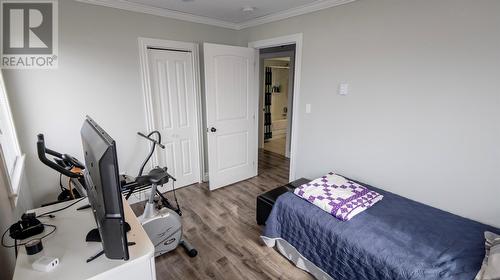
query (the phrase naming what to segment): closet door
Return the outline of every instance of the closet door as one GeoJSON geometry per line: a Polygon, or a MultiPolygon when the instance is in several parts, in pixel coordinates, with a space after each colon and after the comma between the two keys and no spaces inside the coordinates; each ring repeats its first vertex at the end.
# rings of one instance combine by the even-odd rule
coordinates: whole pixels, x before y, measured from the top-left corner
{"type": "Polygon", "coordinates": [[[196,111],[196,95],[191,52],[149,49],[148,53],[153,114],[154,129],[160,131],[165,149],[157,149],[156,160],[160,167],[168,166],[170,173],[177,179],[176,188],[200,182],[200,169],[197,116],[196,111]]]}

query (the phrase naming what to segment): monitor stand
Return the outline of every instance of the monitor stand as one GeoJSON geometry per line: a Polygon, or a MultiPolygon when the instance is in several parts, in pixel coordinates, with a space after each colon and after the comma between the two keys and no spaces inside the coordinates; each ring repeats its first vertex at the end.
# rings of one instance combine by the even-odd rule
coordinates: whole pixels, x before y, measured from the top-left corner
{"type": "MultiPolygon", "coordinates": [[[[96,228],[95,228],[88,232],[88,233],[86,236],[86,242],[102,242],[102,240],[98,229],[96,228]]],[[[131,229],[130,225],[129,225],[126,221],[124,226],[125,228],[125,232],[129,232],[131,229]]]]}
{"type": "MultiPolygon", "coordinates": [[[[93,229],[87,234],[86,239],[87,242],[102,242],[98,229],[96,228],[97,229],[93,229]]],[[[91,262],[101,256],[105,253],[104,249],[92,256],[86,260],[87,263],[91,262]]],[[[129,232],[131,229],[130,225],[126,222],[125,223],[125,232],[129,232]]],[[[134,242],[129,242],[128,241],[127,246],[133,246],[137,244],[134,242]]]]}

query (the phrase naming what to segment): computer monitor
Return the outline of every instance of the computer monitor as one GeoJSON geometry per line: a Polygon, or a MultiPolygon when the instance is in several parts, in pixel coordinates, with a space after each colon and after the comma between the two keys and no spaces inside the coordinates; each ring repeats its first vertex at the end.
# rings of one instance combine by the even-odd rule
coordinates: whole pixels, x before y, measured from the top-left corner
{"type": "Polygon", "coordinates": [[[86,168],[84,175],[89,202],[92,208],[98,229],[90,232],[87,236],[87,241],[101,241],[105,256],[110,259],[129,259],[128,245],[126,232],[128,226],[125,221],[120,183],[115,141],[93,120],[88,115],[81,129],[81,135],[86,168]]]}

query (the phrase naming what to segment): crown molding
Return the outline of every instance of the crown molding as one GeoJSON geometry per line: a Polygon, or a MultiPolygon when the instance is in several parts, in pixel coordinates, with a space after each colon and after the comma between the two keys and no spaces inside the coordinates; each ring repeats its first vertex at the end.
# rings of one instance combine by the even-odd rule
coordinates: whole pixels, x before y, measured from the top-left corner
{"type": "Polygon", "coordinates": [[[239,30],[277,21],[317,11],[337,6],[356,1],[357,0],[323,0],[271,14],[240,23],[235,23],[181,12],[168,9],[160,8],[134,3],[124,0],[76,0],[76,1],[89,4],[114,8],[153,15],[185,21],[221,27],[235,30],[239,30]]]}
{"type": "Polygon", "coordinates": [[[250,20],[242,23],[238,25],[238,30],[253,27],[260,25],[277,21],[301,15],[318,11],[345,4],[356,1],[357,0],[324,0],[320,1],[279,12],[271,14],[250,20]]]}
{"type": "Polygon", "coordinates": [[[89,4],[102,6],[147,14],[174,19],[191,22],[209,25],[226,28],[238,30],[239,25],[234,23],[229,22],[206,17],[176,11],[167,9],[154,7],[130,2],[123,0],[77,0],[75,1],[89,4]]]}

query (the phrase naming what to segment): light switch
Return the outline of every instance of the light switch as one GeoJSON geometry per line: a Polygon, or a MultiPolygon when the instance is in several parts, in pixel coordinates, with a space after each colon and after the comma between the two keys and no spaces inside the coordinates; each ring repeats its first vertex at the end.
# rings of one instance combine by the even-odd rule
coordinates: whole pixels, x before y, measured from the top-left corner
{"type": "Polygon", "coordinates": [[[311,112],[311,104],[306,104],[306,114],[310,114],[311,112]]]}
{"type": "Polygon", "coordinates": [[[349,91],[349,84],[347,83],[341,83],[339,87],[339,95],[348,95],[349,91]]]}

